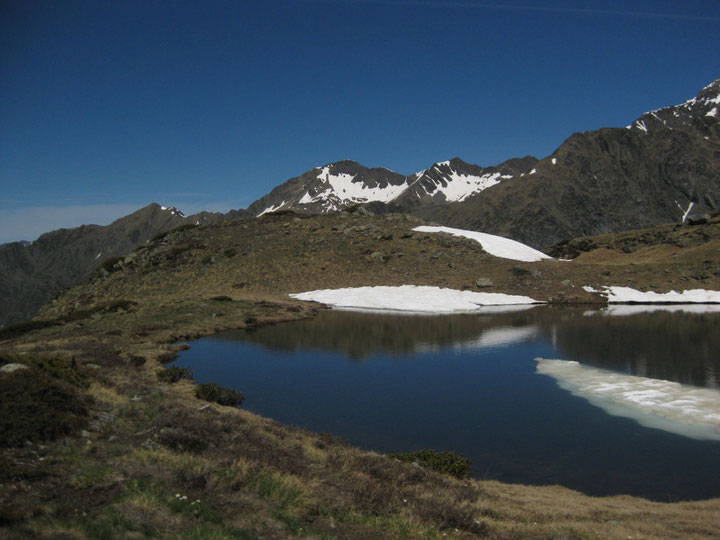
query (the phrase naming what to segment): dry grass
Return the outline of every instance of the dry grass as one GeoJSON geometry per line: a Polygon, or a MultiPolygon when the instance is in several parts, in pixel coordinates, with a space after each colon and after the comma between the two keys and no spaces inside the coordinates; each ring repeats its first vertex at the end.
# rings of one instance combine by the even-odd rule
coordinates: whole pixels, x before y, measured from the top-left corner
{"type": "Polygon", "coordinates": [[[319,307],[287,300],[286,292],[337,286],[410,283],[473,288],[476,277],[490,277],[496,285],[492,290],[577,301],[596,301],[578,289],[581,284],[626,284],[628,278],[640,284],[663,279],[660,288],[683,284],[720,288],[714,266],[709,269],[697,246],[679,247],[652,246],[639,249],[635,258],[613,249],[580,256],[579,261],[518,264],[492,258],[469,242],[409,232],[416,222],[397,218],[270,216],[260,220],[201,227],[165,237],[149,246],[140,261],[98,283],[76,287],[43,311],[42,318],[61,322],[15,336],[2,344],[3,352],[75,356],[91,382],[81,393],[92,398],[87,433],[55,441],[6,450],[0,462],[0,536],[21,538],[66,537],[288,538],[705,538],[720,537],[720,500],[666,504],[628,497],[591,498],[561,487],[533,487],[459,479],[350,447],[336,438],[284,426],[249,412],[196,400],[192,381],[159,384],[156,375],[162,357],[173,352],[172,342],[222,330],[310,317],[319,307]],[[668,278],[661,265],[682,253],[676,249],[694,250],[692,258],[678,265],[678,273],[668,278]],[[127,309],[100,313],[91,308],[119,299],[137,301],[127,309]],[[380,227],[393,238],[366,231],[343,232],[359,225],[380,227]],[[77,309],[94,315],[71,318],[77,309]],[[368,255],[382,250],[384,262],[368,255]],[[147,358],[144,363],[132,362],[135,355],[147,358]],[[531,270],[529,274],[513,270],[518,266],[531,270]],[[211,299],[226,294],[232,301],[211,299]]]}

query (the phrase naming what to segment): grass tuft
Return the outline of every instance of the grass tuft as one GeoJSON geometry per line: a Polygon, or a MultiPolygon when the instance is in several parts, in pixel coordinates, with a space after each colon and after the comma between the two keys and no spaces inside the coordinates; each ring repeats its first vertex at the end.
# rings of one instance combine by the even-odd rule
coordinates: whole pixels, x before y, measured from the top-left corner
{"type": "Polygon", "coordinates": [[[449,451],[423,450],[409,453],[402,453],[390,454],[389,457],[404,462],[412,463],[415,462],[436,471],[443,472],[461,478],[465,478],[470,477],[472,471],[470,460],[455,452],[449,451]]]}
{"type": "Polygon", "coordinates": [[[214,383],[202,383],[197,386],[195,394],[200,399],[207,401],[215,402],[222,405],[233,406],[240,406],[244,399],[243,394],[232,389],[222,387],[214,383]]]}

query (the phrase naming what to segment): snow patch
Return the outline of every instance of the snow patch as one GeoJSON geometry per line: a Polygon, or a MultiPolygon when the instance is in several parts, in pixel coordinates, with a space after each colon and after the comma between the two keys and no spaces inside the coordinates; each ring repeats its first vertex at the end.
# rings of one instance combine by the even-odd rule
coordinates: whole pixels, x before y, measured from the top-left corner
{"type": "Polygon", "coordinates": [[[95,258],[96,261],[102,254],[102,252],[100,252],[100,254],[99,252],[95,258]]]}
{"type": "Polygon", "coordinates": [[[502,176],[499,172],[482,176],[464,175],[452,170],[447,180],[447,185],[438,185],[436,191],[442,193],[448,202],[459,202],[463,201],[472,195],[480,192],[496,184],[500,183],[500,178],[512,178],[508,175],[502,176]]]}
{"type": "Polygon", "coordinates": [[[556,158],[552,158],[551,161],[553,165],[556,165],[557,164],[557,160],[556,158]]]}
{"type": "Polygon", "coordinates": [[[634,126],[643,131],[646,133],[648,132],[647,128],[644,122],[645,121],[637,120],[634,124],[634,126]]]}
{"type": "Polygon", "coordinates": [[[481,244],[484,250],[494,256],[504,258],[527,262],[533,262],[553,258],[522,243],[502,237],[479,232],[439,226],[420,226],[413,229],[414,231],[432,233],[442,232],[474,240],[481,244]]]}
{"type": "Polygon", "coordinates": [[[399,185],[393,185],[389,184],[385,187],[368,187],[361,182],[353,182],[355,175],[343,173],[331,174],[330,170],[330,166],[324,166],[318,174],[317,178],[327,183],[327,189],[319,194],[314,196],[304,195],[300,202],[305,203],[314,202],[319,200],[326,199],[333,195],[337,196],[341,200],[354,202],[358,203],[372,201],[388,202],[394,199],[402,193],[409,185],[405,182],[399,185]]]}
{"type": "Polygon", "coordinates": [[[536,173],[538,171],[534,168],[527,174],[531,175],[536,173]]]}
{"type": "Polygon", "coordinates": [[[699,289],[685,290],[681,292],[672,291],[665,293],[659,293],[652,291],[643,292],[632,288],[620,286],[606,286],[602,288],[604,290],[597,290],[590,286],[582,286],[586,292],[601,294],[607,298],[609,303],[637,303],[641,304],[650,303],[663,303],[690,304],[695,303],[716,304],[720,303],[720,291],[699,289]]]}
{"type": "Polygon", "coordinates": [[[715,117],[718,113],[718,108],[716,107],[714,108],[708,112],[707,112],[705,116],[715,117]]]}
{"type": "Polygon", "coordinates": [[[273,205],[267,208],[258,214],[257,217],[259,217],[267,213],[275,212],[276,211],[280,209],[285,205],[285,201],[284,200],[279,204],[277,206],[273,205]]]}
{"type": "Polygon", "coordinates": [[[496,293],[484,293],[427,286],[405,285],[401,286],[383,286],[317,290],[289,295],[297,300],[315,301],[338,308],[346,308],[434,313],[468,312],[482,310],[484,306],[499,306],[523,304],[537,304],[541,302],[525,296],[496,293]]]}
{"type": "Polygon", "coordinates": [[[720,390],[695,387],[674,382],[624,374],[582,365],[575,361],[555,360],[537,358],[537,373],[555,378],[559,386],[603,409],[610,415],[634,419],[642,425],[698,439],[720,440],[720,390]]]}
{"type": "Polygon", "coordinates": [[[686,220],[690,212],[694,205],[694,202],[691,201],[688,206],[683,215],[682,218],[681,222],[684,223],[686,220]]]}

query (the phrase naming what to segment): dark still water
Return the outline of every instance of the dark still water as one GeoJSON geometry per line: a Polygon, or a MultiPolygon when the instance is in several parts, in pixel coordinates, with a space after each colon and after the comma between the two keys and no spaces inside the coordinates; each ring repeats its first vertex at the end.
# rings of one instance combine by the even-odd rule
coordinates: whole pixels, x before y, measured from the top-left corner
{"type": "Polygon", "coordinates": [[[607,313],[536,307],[510,313],[430,316],[410,316],[328,311],[311,320],[266,327],[255,331],[227,333],[194,341],[174,364],[193,369],[197,382],[215,382],[244,392],[245,408],[281,422],[342,436],[355,445],[385,453],[430,448],[460,452],[472,461],[474,477],[529,484],[559,484],[594,495],[631,494],[665,501],[720,497],[720,437],[693,438],[674,431],[645,427],[632,418],[608,414],[602,406],[559,386],[556,378],[538,373],[535,358],[573,360],[589,367],[715,389],[720,373],[720,314],[656,313],[611,315],[607,313]]]}

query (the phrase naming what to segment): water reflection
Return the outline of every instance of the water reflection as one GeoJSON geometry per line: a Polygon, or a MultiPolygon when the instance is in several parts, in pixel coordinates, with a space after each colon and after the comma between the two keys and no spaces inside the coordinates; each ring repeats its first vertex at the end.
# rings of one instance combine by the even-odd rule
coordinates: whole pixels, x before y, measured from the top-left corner
{"type": "Polygon", "coordinates": [[[511,312],[450,315],[403,315],[330,310],[321,313],[316,319],[261,328],[251,333],[241,332],[227,333],[211,338],[217,340],[234,340],[259,344],[270,349],[287,351],[320,350],[340,352],[359,362],[376,354],[408,357],[418,352],[439,351],[448,349],[481,350],[542,339],[550,343],[556,351],[555,357],[638,376],[667,380],[695,386],[718,388],[720,365],[720,313],[708,313],[706,305],[698,314],[696,306],[613,306],[604,310],[594,310],[537,306],[528,310],[511,312]]]}
{"type": "Polygon", "coordinates": [[[720,315],[658,312],[612,316],[603,311],[588,313],[586,309],[557,309],[541,306],[521,312],[432,316],[410,316],[328,311],[313,319],[198,340],[176,362],[194,371],[197,382],[217,382],[244,392],[248,409],[279,421],[345,437],[358,446],[385,453],[430,448],[455,450],[471,458],[475,476],[511,482],[563,485],[595,495],[627,493],[663,500],[720,496],[720,442],[701,440],[640,426],[636,418],[609,416],[604,410],[560,388],[554,378],[537,375],[535,357],[554,358],[630,374],[714,387],[714,374],[719,372],[720,315]]]}
{"type": "Polygon", "coordinates": [[[462,349],[485,348],[529,340],[537,335],[538,329],[534,321],[528,317],[528,310],[514,310],[476,314],[440,315],[408,315],[351,311],[328,310],[320,313],[316,319],[259,328],[251,333],[241,332],[229,332],[210,338],[218,340],[234,340],[260,344],[270,349],[290,351],[311,349],[340,352],[355,360],[361,360],[377,354],[392,356],[409,356],[417,352],[458,348],[462,349]]]}

